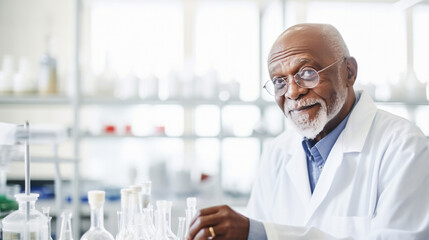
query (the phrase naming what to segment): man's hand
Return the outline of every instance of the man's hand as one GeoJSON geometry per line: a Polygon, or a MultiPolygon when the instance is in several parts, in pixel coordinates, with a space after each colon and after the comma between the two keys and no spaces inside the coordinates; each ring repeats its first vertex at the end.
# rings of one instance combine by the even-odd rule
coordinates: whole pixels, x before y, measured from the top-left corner
{"type": "Polygon", "coordinates": [[[197,213],[190,226],[189,235],[187,236],[187,240],[200,240],[205,239],[228,240],[246,240],[248,236],[249,228],[249,219],[233,210],[228,206],[224,205],[222,206],[218,206],[202,209],[197,213]],[[213,234],[215,235],[213,238],[213,234]]]}

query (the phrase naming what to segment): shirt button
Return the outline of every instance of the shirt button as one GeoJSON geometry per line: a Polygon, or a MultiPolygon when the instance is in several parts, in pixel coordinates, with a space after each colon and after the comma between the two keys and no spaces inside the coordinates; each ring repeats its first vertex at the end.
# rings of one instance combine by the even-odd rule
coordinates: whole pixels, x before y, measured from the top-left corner
{"type": "Polygon", "coordinates": [[[322,168],[323,170],[323,166],[321,165],[317,167],[321,170],[322,168]]]}

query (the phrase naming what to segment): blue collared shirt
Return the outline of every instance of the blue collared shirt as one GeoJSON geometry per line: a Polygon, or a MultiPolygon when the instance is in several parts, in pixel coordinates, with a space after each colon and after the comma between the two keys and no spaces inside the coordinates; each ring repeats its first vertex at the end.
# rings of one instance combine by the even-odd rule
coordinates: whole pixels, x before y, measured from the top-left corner
{"type": "Polygon", "coordinates": [[[341,132],[342,132],[346,125],[349,116],[348,114],[344,120],[333,130],[326,136],[316,143],[315,140],[306,138],[302,141],[302,145],[306,154],[307,161],[307,165],[309,180],[312,194],[315,187],[331,150],[341,132]]]}
{"type": "MultiPolygon", "coordinates": [[[[328,156],[337,139],[346,126],[349,116],[360,97],[359,95],[356,95],[356,99],[354,105],[352,109],[342,122],[333,130],[326,136],[316,143],[314,140],[305,138],[302,142],[303,147],[306,154],[309,179],[312,194],[313,192],[328,156]]],[[[249,218],[249,229],[248,240],[267,240],[266,232],[262,222],[257,221],[249,218]]]]}
{"type": "Polygon", "coordinates": [[[312,139],[308,139],[304,137],[302,144],[304,150],[306,154],[307,162],[307,167],[311,192],[313,193],[325,163],[328,157],[331,150],[339,136],[344,129],[346,125],[350,115],[360,96],[357,94],[354,105],[349,113],[335,129],[334,129],[326,136],[316,143],[316,141],[312,139]]]}

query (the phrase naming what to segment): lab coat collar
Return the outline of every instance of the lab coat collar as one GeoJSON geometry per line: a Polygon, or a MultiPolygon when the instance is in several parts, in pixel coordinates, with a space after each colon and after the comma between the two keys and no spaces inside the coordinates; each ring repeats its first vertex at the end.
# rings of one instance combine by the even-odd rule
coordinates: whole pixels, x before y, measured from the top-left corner
{"type": "Polygon", "coordinates": [[[364,146],[366,139],[368,135],[373,121],[377,112],[377,108],[370,96],[363,91],[357,91],[355,95],[360,95],[360,99],[352,111],[346,126],[342,134],[343,136],[341,140],[342,149],[344,153],[361,152],[364,146]]]}
{"type": "Polygon", "coordinates": [[[318,182],[318,186],[315,189],[313,195],[311,195],[310,186],[308,177],[307,164],[305,153],[299,141],[295,140],[302,138],[294,129],[289,133],[296,136],[289,139],[286,135],[282,135],[284,142],[283,147],[285,152],[288,156],[288,160],[286,164],[285,168],[302,200],[304,204],[309,206],[307,214],[306,222],[308,222],[317,210],[318,207],[325,198],[334,180],[337,171],[343,159],[345,153],[356,152],[361,152],[377,110],[376,106],[369,96],[364,92],[356,92],[360,97],[359,102],[355,105],[351,113],[346,126],[334,145],[329,155],[324,168],[318,182]],[[292,138],[294,141],[290,142],[292,138]]]}

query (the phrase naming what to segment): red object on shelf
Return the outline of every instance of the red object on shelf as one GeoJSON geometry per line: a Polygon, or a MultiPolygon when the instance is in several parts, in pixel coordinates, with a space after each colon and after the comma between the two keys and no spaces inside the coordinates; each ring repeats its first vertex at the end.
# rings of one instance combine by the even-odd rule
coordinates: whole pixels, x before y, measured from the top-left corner
{"type": "Polygon", "coordinates": [[[126,125],[125,128],[125,134],[131,134],[132,132],[132,130],[131,125],[126,125]]]}
{"type": "Polygon", "coordinates": [[[165,126],[155,126],[155,133],[158,134],[165,134],[165,126]]]}
{"type": "Polygon", "coordinates": [[[107,134],[114,134],[116,131],[116,127],[113,125],[106,125],[104,128],[104,132],[107,134]]]}

